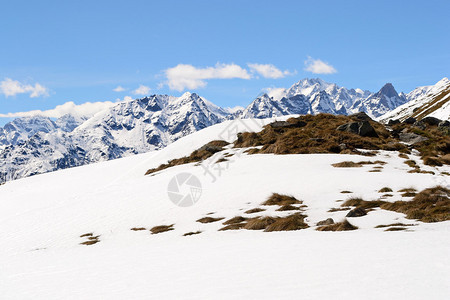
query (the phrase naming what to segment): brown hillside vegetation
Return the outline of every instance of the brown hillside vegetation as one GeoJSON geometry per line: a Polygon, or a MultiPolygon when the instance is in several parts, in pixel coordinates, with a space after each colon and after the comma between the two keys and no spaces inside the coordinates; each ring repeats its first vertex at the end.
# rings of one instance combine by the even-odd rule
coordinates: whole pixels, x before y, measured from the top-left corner
{"type": "Polygon", "coordinates": [[[349,231],[358,229],[359,228],[353,225],[345,219],[344,221],[338,223],[327,225],[321,226],[316,229],[316,230],[321,231],[349,231]]]}
{"type": "MultiPolygon", "coordinates": [[[[267,153],[278,154],[340,153],[345,154],[357,154],[371,156],[375,155],[369,151],[362,152],[357,149],[397,151],[409,154],[413,148],[419,151],[425,164],[437,166],[450,163],[450,137],[446,131],[442,131],[437,125],[423,124],[417,125],[402,123],[394,124],[389,127],[383,124],[373,121],[364,114],[360,113],[352,116],[334,115],[329,114],[307,115],[289,119],[285,122],[274,122],[265,126],[261,132],[249,132],[239,133],[233,147],[240,148],[253,147],[246,152],[250,154],[263,154],[267,153]],[[352,132],[337,130],[339,126],[356,122],[361,122],[362,118],[368,122],[373,128],[374,134],[370,136],[362,136],[352,132]],[[400,141],[400,133],[407,133],[417,135],[427,139],[408,146],[400,141]]],[[[156,168],[148,169],[146,175],[160,171],[173,166],[202,161],[223,150],[228,143],[224,141],[217,140],[211,142],[196,150],[188,156],[172,160],[156,168]]],[[[412,170],[419,173],[421,170],[412,170]]]]}

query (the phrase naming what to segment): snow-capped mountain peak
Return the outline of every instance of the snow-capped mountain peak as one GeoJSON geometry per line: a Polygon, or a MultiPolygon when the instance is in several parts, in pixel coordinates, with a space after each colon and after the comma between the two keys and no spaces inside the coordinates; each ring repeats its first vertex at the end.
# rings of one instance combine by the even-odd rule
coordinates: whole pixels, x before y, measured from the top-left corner
{"type": "Polygon", "coordinates": [[[378,121],[385,122],[391,119],[396,119],[403,120],[409,117],[413,117],[419,119],[429,116],[432,116],[444,120],[450,119],[450,80],[445,77],[439,81],[433,86],[425,86],[417,88],[411,92],[406,96],[409,101],[402,105],[388,112],[380,117],[378,121]]]}

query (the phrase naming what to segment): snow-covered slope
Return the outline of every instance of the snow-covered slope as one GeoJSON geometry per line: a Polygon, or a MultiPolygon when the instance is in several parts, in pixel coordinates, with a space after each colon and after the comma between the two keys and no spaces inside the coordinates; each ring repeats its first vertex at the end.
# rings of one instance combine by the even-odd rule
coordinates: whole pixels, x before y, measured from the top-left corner
{"type": "Polygon", "coordinates": [[[448,78],[444,78],[433,86],[421,87],[416,89],[407,95],[407,97],[410,101],[383,115],[379,119],[379,121],[386,122],[392,119],[404,120],[409,117],[413,117],[420,120],[421,119],[428,116],[432,116],[444,120],[450,120],[450,81],[448,78]]]}
{"type": "MultiPolygon", "coordinates": [[[[0,186],[0,291],[2,299],[138,299],[149,298],[160,299],[273,298],[342,299],[395,299],[449,299],[448,279],[450,274],[448,253],[450,249],[449,222],[423,223],[407,219],[402,214],[377,209],[350,221],[360,229],[347,232],[318,232],[315,223],[329,217],[340,221],[347,211],[328,212],[351,195],[360,196],[367,200],[380,198],[378,190],[386,185],[394,190],[388,201],[404,199],[397,191],[408,186],[421,189],[440,184],[448,184],[448,177],[438,175],[450,168],[421,166],[425,170],[434,170],[437,175],[408,173],[409,168],[395,152],[379,152],[376,157],[329,154],[295,155],[248,155],[230,150],[229,161],[209,165],[216,176],[215,182],[202,165],[192,164],[176,166],[151,176],[144,176],[145,171],[171,159],[183,156],[212,140],[221,139],[233,141],[238,131],[259,130],[271,120],[235,120],[217,124],[180,139],[161,150],[110,161],[19,179],[0,186]],[[224,221],[259,205],[273,192],[293,195],[304,202],[309,229],[286,232],[266,232],[245,230],[218,231],[224,221]],[[198,176],[202,186],[200,200],[191,207],[178,207],[169,200],[167,189],[171,179],[182,171],[198,176]],[[382,160],[386,162],[382,172],[369,172],[370,164],[360,168],[333,168],[330,164],[343,161],[382,160]],[[407,232],[387,232],[374,226],[399,222],[414,224],[407,232]],[[132,227],[150,227],[172,224],[175,230],[153,235],[148,230],[132,231],[132,227]],[[88,233],[98,236],[100,242],[91,246],[79,245],[88,238],[79,236],[88,233]],[[226,218],[218,222],[203,224],[195,221],[205,216],[226,218]],[[197,231],[202,233],[188,237],[182,234],[197,231]],[[353,194],[341,194],[344,189],[353,194]]],[[[283,216],[287,214],[266,206],[264,211],[255,215],[283,216]]]]}

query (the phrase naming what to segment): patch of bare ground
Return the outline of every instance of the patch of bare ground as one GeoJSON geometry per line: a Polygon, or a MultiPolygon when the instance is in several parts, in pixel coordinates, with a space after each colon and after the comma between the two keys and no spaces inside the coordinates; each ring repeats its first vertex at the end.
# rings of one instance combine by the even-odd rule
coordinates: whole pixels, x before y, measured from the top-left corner
{"type": "MultiPolygon", "coordinates": [[[[436,187],[425,189],[414,196],[412,200],[406,201],[387,202],[382,200],[366,201],[360,198],[355,198],[347,200],[342,206],[352,206],[366,208],[373,208],[378,207],[385,210],[393,211],[405,214],[407,219],[416,219],[423,222],[438,222],[450,220],[450,190],[441,186],[436,186],[436,187]]],[[[409,192],[413,189],[403,189],[399,191],[409,192]]]]}
{"type": "Polygon", "coordinates": [[[82,245],[93,245],[99,242],[100,242],[100,235],[94,236],[93,237],[93,233],[89,233],[79,236],[82,237],[87,238],[87,240],[83,242],[79,243],[82,245]]]}
{"type": "Polygon", "coordinates": [[[409,156],[403,153],[399,153],[398,157],[405,159],[407,159],[408,161],[409,157],[409,156]]]}
{"type": "Polygon", "coordinates": [[[219,231],[234,230],[243,229],[245,227],[246,223],[234,223],[236,224],[231,224],[224,227],[220,229],[219,230],[219,231]]]}
{"type": "Polygon", "coordinates": [[[260,212],[265,211],[265,209],[259,208],[252,208],[254,209],[250,209],[244,212],[247,214],[251,214],[260,212]]]}
{"type": "Polygon", "coordinates": [[[153,234],[157,234],[169,231],[174,230],[173,226],[175,225],[173,224],[169,225],[162,225],[156,226],[150,229],[150,232],[153,234]]]}
{"type": "Polygon", "coordinates": [[[279,231],[290,231],[304,229],[309,227],[308,223],[303,222],[306,217],[306,216],[300,213],[295,213],[295,214],[284,217],[280,217],[275,219],[275,222],[272,223],[267,226],[264,231],[266,232],[279,231]]]}
{"type": "Polygon", "coordinates": [[[317,228],[316,229],[316,230],[321,231],[349,231],[358,229],[358,227],[353,225],[345,219],[345,220],[340,222],[328,225],[321,226],[317,228]]]}
{"type": "Polygon", "coordinates": [[[346,211],[352,209],[349,207],[341,207],[339,208],[332,208],[327,211],[329,212],[333,212],[342,211],[346,211]]]}
{"type": "Polygon", "coordinates": [[[246,218],[241,216],[238,216],[234,217],[222,223],[225,225],[229,225],[234,224],[241,223],[247,220],[249,218],[246,218]]]}
{"type": "Polygon", "coordinates": [[[243,228],[245,229],[252,230],[262,230],[264,229],[271,224],[275,222],[276,218],[274,217],[267,216],[263,217],[258,217],[250,219],[247,222],[244,226],[243,228]]]}
{"type": "Polygon", "coordinates": [[[392,192],[394,191],[390,188],[388,187],[385,187],[381,188],[379,191],[378,189],[378,193],[387,193],[392,192]]]}
{"type": "Polygon", "coordinates": [[[261,204],[264,205],[268,205],[266,206],[275,205],[283,206],[285,205],[300,204],[304,203],[302,201],[298,200],[294,197],[292,196],[284,195],[276,193],[273,193],[266,201],[261,204]]]}
{"type": "Polygon", "coordinates": [[[345,161],[338,163],[332,164],[333,167],[342,168],[363,167],[361,166],[368,165],[379,164],[383,165],[387,163],[386,162],[377,160],[378,161],[361,161],[359,162],[345,161]]]}
{"type": "Polygon", "coordinates": [[[394,223],[392,224],[382,225],[378,225],[374,228],[378,228],[395,227],[400,227],[411,226],[415,226],[418,224],[410,224],[398,223],[394,223]]]}
{"type": "Polygon", "coordinates": [[[136,231],[142,231],[147,229],[143,227],[134,227],[129,230],[136,231]]]}
{"type": "Polygon", "coordinates": [[[284,205],[275,210],[278,211],[288,211],[297,210],[301,210],[301,208],[296,206],[290,205],[284,205]]]}
{"type": "Polygon", "coordinates": [[[99,240],[90,240],[80,243],[82,245],[91,245],[95,244],[99,242],[99,240]]]}
{"type": "Polygon", "coordinates": [[[195,232],[189,232],[182,235],[184,236],[189,236],[199,234],[203,231],[197,231],[195,232]]]}
{"type": "Polygon", "coordinates": [[[211,217],[206,217],[199,219],[195,222],[206,223],[210,223],[219,221],[225,219],[222,217],[215,218],[211,217]]]}
{"type": "Polygon", "coordinates": [[[339,192],[342,193],[344,194],[347,193],[353,193],[353,192],[346,190],[339,192]]]}
{"type": "Polygon", "coordinates": [[[391,227],[384,230],[385,231],[404,231],[408,228],[402,227],[391,227]]]}

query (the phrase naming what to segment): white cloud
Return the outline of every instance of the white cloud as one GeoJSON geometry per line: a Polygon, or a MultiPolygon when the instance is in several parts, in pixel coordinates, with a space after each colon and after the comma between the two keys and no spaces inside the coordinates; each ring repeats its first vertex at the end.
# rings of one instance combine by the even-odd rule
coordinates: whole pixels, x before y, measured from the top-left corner
{"type": "Polygon", "coordinates": [[[213,67],[199,68],[186,64],[180,64],[174,67],[165,70],[165,73],[167,80],[166,84],[173,90],[182,91],[185,89],[193,89],[205,87],[208,83],[204,80],[211,79],[231,79],[233,78],[250,79],[251,77],[247,70],[235,64],[222,64],[218,63],[213,67]]]}
{"type": "Polygon", "coordinates": [[[5,114],[0,114],[0,117],[6,117],[10,118],[21,117],[25,117],[39,115],[52,118],[57,118],[69,113],[76,115],[90,117],[96,113],[102,110],[111,107],[116,103],[110,101],[100,102],[88,102],[78,105],[71,101],[57,106],[53,109],[47,110],[36,110],[24,112],[9,113],[5,114]]]}
{"type": "Polygon", "coordinates": [[[127,102],[135,99],[130,96],[124,96],[124,98],[122,99],[118,98],[117,97],[116,102],[127,102]]]}
{"type": "Polygon", "coordinates": [[[274,98],[274,100],[279,100],[286,96],[287,89],[283,88],[267,88],[264,90],[269,96],[274,98]]]}
{"type": "Polygon", "coordinates": [[[4,94],[6,97],[13,96],[19,94],[23,94],[28,93],[31,98],[42,96],[48,96],[48,89],[40,84],[35,82],[34,86],[32,85],[24,84],[16,80],[13,80],[9,78],[5,78],[4,80],[0,82],[0,93],[4,94]]]}
{"type": "Polygon", "coordinates": [[[112,90],[115,92],[122,92],[126,90],[126,89],[119,85],[120,86],[118,86],[112,90]]]}
{"type": "Polygon", "coordinates": [[[313,59],[312,57],[308,57],[308,59],[304,62],[305,64],[305,69],[303,70],[311,72],[315,74],[332,74],[337,72],[337,70],[331,65],[319,59],[313,59]]]}
{"type": "Polygon", "coordinates": [[[138,95],[148,95],[151,89],[148,86],[140,85],[138,88],[133,91],[133,94],[138,95]]]}
{"type": "Polygon", "coordinates": [[[255,72],[266,78],[271,78],[273,79],[282,78],[288,75],[289,75],[293,74],[287,70],[283,71],[271,64],[263,64],[249,63],[248,65],[253,73],[254,72],[255,72]]]}

